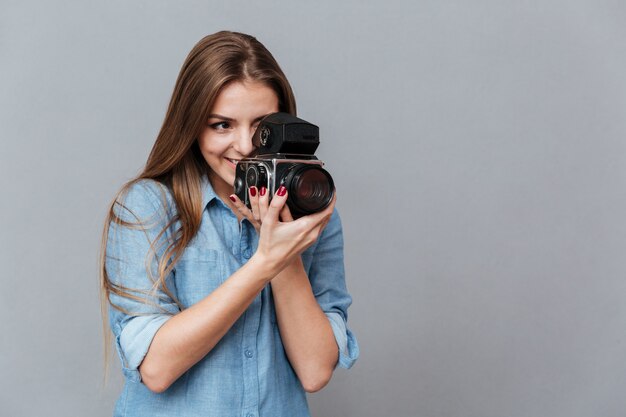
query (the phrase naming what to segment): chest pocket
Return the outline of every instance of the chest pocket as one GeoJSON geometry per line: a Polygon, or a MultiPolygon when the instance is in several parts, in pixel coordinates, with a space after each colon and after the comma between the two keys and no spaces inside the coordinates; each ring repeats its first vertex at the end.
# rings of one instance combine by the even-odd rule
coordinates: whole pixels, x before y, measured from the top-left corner
{"type": "Polygon", "coordinates": [[[201,249],[194,247],[188,247],[183,254],[176,265],[175,269],[176,285],[179,300],[185,309],[203,299],[210,294],[224,282],[221,254],[217,250],[201,249]]]}

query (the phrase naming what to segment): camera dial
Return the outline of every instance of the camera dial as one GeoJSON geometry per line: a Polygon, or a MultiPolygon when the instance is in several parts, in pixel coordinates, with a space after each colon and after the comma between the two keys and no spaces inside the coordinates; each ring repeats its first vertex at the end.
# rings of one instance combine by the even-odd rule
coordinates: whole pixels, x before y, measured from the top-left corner
{"type": "Polygon", "coordinates": [[[265,147],[266,146],[268,146],[268,140],[270,137],[270,130],[267,126],[263,126],[260,132],[260,144],[265,147]]]}
{"type": "Polygon", "coordinates": [[[246,180],[248,187],[255,186],[259,188],[263,186],[267,187],[268,182],[267,181],[267,170],[264,165],[258,164],[260,165],[249,165],[246,174],[246,180]]]}

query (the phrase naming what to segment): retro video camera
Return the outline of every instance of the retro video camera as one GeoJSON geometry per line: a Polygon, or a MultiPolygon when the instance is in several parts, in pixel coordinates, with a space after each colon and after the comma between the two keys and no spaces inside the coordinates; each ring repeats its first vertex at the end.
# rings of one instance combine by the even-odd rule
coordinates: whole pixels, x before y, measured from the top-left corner
{"type": "Polygon", "coordinates": [[[237,162],[234,188],[235,194],[250,208],[248,188],[255,185],[259,190],[262,186],[267,188],[270,198],[282,184],[288,191],[287,204],[293,217],[295,218],[321,211],[329,205],[335,193],[333,178],[323,167],[323,163],[313,155],[319,144],[319,127],[286,113],[273,113],[262,119],[253,136],[252,141],[256,149],[252,156],[237,162]]]}

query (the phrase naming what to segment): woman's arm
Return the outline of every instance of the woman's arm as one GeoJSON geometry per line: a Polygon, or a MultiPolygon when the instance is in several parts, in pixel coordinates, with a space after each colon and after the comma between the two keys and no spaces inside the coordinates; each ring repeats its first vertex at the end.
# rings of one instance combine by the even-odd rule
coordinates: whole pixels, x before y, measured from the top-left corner
{"type": "Polygon", "coordinates": [[[142,380],[149,389],[156,392],[164,391],[185,372],[206,355],[219,341],[246,309],[267,283],[289,265],[307,248],[315,242],[332,213],[332,209],[291,222],[278,222],[279,214],[287,199],[287,195],[274,197],[265,216],[260,232],[259,245],[256,252],[249,261],[206,298],[172,317],[159,328],[139,368],[142,380]]]}
{"type": "Polygon", "coordinates": [[[338,348],[328,319],[322,310],[313,294],[310,283],[300,257],[298,257],[271,281],[271,285],[280,333],[288,358],[304,388],[308,392],[315,392],[320,390],[329,382],[338,359],[338,348]]]}
{"type": "Polygon", "coordinates": [[[263,260],[254,255],[247,263],[230,277],[219,287],[204,299],[179,313],[166,322],[157,332],[139,369],[143,383],[153,392],[163,392],[186,371],[208,354],[252,302],[273,276],[274,272],[263,265],[263,260]]]}
{"type": "MultiPolygon", "coordinates": [[[[279,328],[284,347],[289,360],[305,390],[309,392],[318,391],[328,383],[337,364],[346,368],[350,367],[358,355],[358,347],[353,337],[345,326],[346,309],[352,301],[345,288],[343,265],[343,242],[341,226],[338,216],[333,213],[335,202],[335,198],[323,212],[326,219],[322,225],[322,229],[330,222],[329,226],[321,236],[314,253],[314,258],[308,276],[300,256],[295,259],[271,281],[271,285],[279,328]]],[[[268,202],[267,195],[262,192],[249,195],[252,209],[248,209],[237,197],[233,199],[236,209],[260,230],[268,202]]],[[[294,221],[288,208],[284,207],[280,218],[287,223],[294,221]]]]}

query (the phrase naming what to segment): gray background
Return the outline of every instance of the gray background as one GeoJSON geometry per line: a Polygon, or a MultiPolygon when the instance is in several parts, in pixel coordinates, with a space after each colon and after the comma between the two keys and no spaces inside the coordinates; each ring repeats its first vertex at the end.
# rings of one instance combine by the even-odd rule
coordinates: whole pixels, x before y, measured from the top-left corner
{"type": "Polygon", "coordinates": [[[336,179],[345,231],[348,284],[354,298],[349,323],[361,342],[362,356],[351,371],[338,371],[328,387],[310,398],[314,416],[552,416],[624,416],[626,412],[626,261],[626,116],[626,5],[618,1],[459,1],[311,2],[105,1],[1,1],[0,6],[0,255],[3,288],[0,292],[0,414],[4,416],[109,416],[122,384],[116,357],[107,386],[102,385],[102,343],[97,284],[97,255],[105,207],[121,184],[138,173],[158,132],[177,73],[188,51],[202,36],[226,28],[254,34],[274,53],[295,88],[301,117],[321,125],[322,143],[319,153],[336,179]]]}

